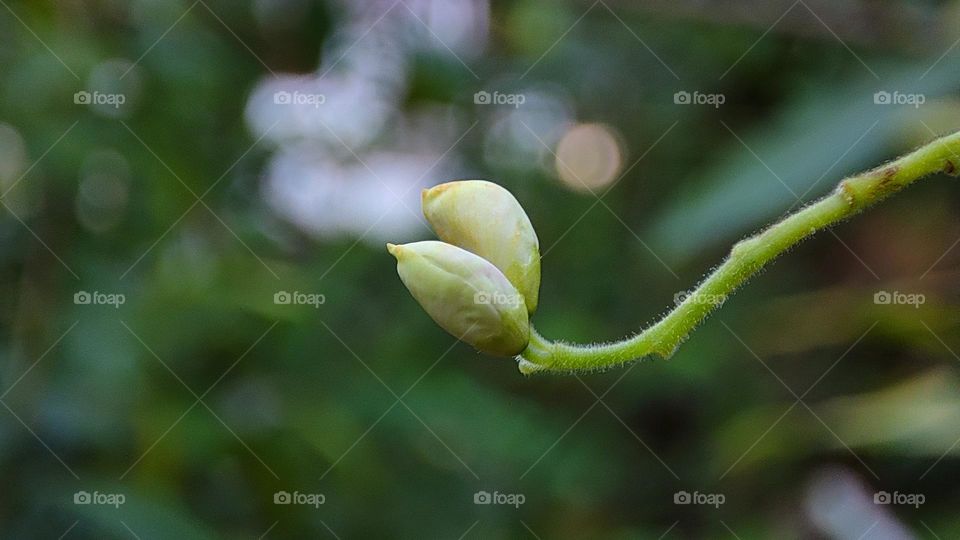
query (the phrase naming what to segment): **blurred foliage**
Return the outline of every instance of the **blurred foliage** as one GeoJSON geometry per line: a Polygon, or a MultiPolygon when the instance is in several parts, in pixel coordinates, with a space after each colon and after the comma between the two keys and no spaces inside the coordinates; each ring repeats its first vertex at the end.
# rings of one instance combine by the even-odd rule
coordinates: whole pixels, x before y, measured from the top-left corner
{"type": "MultiPolygon", "coordinates": [[[[0,10],[0,179],[3,190],[0,409],[0,531],[9,538],[296,538],[307,536],[350,538],[662,538],[895,537],[899,534],[944,538],[960,535],[955,474],[960,472],[958,370],[958,193],[955,181],[935,178],[855,220],[798,247],[737,295],[668,361],[579,377],[520,377],[511,361],[482,357],[440,331],[403,289],[381,244],[353,233],[318,235],[299,227],[265,201],[264,172],[281,143],[258,140],[245,115],[256,86],[277,73],[321,72],[357,52],[328,45],[359,23],[361,40],[376,40],[395,17],[409,21],[406,31],[433,45],[406,52],[404,93],[369,148],[395,150],[419,129],[406,114],[436,107],[458,127],[436,140],[441,165],[425,174],[427,184],[473,175],[494,179],[512,190],[528,211],[542,241],[544,278],[537,326],[549,337],[583,341],[614,339],[648,324],[725,253],[732,242],[830,189],[842,175],[866,168],[959,125],[955,2],[887,2],[941,24],[911,41],[884,42],[891,26],[846,44],[846,19],[817,18],[821,4],[764,3],[771,15],[760,23],[725,16],[708,2],[673,8],[661,2],[465,2],[489,17],[482,52],[438,46],[436,32],[457,19],[411,20],[444,2],[187,1],[7,1],[0,10]],[[564,95],[574,121],[602,123],[622,139],[625,173],[602,198],[559,183],[550,153],[522,129],[523,141],[499,138],[494,113],[471,100],[483,88],[564,95]],[[72,97],[103,74],[137,106],[114,110],[76,105],[72,97]],[[681,90],[725,94],[722,107],[675,105],[672,95],[681,90]],[[319,307],[276,305],[272,295],[281,290],[323,293],[319,307]],[[923,293],[927,301],[918,307],[875,304],[877,291],[923,293]],[[925,494],[921,507],[871,504],[877,491],[925,494]],[[877,91],[925,94],[921,107],[876,105],[877,91]],[[722,507],[673,504],[679,491],[724,494],[722,507]],[[473,504],[480,491],[524,494],[522,507],[473,504]],[[78,290],[124,294],[121,307],[77,304],[78,290]],[[274,504],[281,491],[325,494],[320,507],[274,504]],[[120,507],[73,503],[78,492],[124,494],[120,507]],[[91,195],[82,186],[106,162],[115,182],[91,195]]],[[[372,105],[358,98],[341,116],[345,127],[372,105]]],[[[297,152],[324,154],[328,147],[304,145],[297,152]]]]}

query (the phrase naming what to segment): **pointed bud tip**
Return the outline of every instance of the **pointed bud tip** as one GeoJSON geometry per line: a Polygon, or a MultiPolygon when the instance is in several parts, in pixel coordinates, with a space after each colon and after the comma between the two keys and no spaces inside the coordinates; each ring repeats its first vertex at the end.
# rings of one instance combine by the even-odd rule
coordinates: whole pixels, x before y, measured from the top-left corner
{"type": "Polygon", "coordinates": [[[449,182],[447,183],[439,184],[430,188],[426,188],[422,190],[421,194],[421,198],[422,202],[426,202],[426,201],[439,195],[443,192],[449,189],[451,183],[449,182]]]}
{"type": "Polygon", "coordinates": [[[423,200],[436,197],[443,194],[445,192],[456,187],[476,182],[472,180],[455,180],[443,183],[442,183],[429,188],[423,189],[421,194],[423,200]]]}
{"type": "Polygon", "coordinates": [[[391,243],[387,243],[386,245],[388,252],[396,258],[400,257],[402,251],[402,247],[391,243]]]}

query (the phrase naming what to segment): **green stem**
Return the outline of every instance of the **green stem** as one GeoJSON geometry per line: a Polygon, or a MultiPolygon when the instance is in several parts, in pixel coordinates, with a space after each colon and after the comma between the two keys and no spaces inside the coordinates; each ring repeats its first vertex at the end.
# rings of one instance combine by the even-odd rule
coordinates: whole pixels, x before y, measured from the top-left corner
{"type": "Polygon", "coordinates": [[[572,372],[608,368],[652,356],[668,358],[698,325],[739,287],[768,263],[807,237],[856,214],[929,174],[941,172],[956,176],[960,171],[960,131],[931,142],[893,162],[843,180],[833,192],[755,235],[735,244],[726,260],[678,305],[658,322],[634,336],[613,343],[582,345],[548,341],[531,328],[531,342],[518,358],[520,369],[524,374],[543,371],[572,372]]]}

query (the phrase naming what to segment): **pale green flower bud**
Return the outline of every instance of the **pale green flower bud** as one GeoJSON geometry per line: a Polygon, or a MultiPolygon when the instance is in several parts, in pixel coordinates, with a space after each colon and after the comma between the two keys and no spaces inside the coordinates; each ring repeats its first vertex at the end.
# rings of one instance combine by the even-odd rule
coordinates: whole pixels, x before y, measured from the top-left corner
{"type": "Polygon", "coordinates": [[[528,217],[518,202],[509,191],[494,183],[477,180],[447,182],[422,192],[423,213],[441,239],[470,251],[489,261],[503,273],[524,297],[528,313],[533,314],[538,304],[540,280],[540,258],[538,238],[528,217]]]}
{"type": "Polygon", "coordinates": [[[438,241],[422,241],[404,245],[387,244],[388,251],[398,260],[398,274],[409,291],[436,323],[452,335],[485,353],[503,356],[514,356],[525,349],[529,340],[529,321],[523,297],[496,266],[479,256],[458,247],[438,241]]]}

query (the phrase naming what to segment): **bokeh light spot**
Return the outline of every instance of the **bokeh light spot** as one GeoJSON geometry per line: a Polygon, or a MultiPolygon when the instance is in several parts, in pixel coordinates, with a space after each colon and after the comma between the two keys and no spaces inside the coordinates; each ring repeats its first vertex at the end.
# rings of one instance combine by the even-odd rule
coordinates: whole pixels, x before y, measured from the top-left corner
{"type": "Polygon", "coordinates": [[[621,170],[623,162],[623,153],[619,138],[609,127],[599,124],[592,123],[574,125],[565,133],[557,145],[555,162],[557,174],[562,182],[569,188],[580,191],[595,191],[612,183],[621,170]]]}

